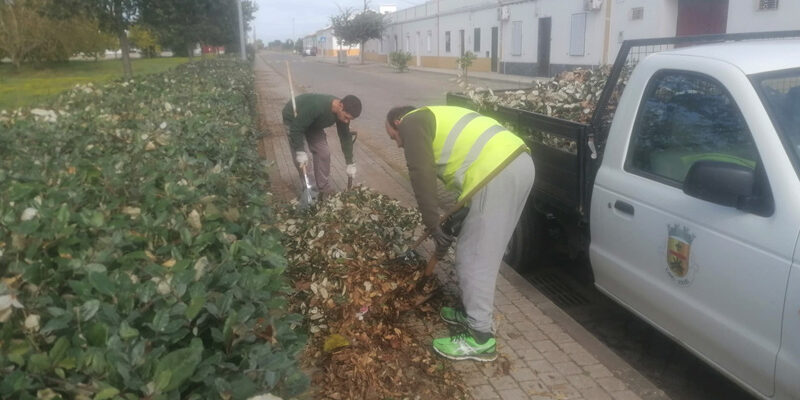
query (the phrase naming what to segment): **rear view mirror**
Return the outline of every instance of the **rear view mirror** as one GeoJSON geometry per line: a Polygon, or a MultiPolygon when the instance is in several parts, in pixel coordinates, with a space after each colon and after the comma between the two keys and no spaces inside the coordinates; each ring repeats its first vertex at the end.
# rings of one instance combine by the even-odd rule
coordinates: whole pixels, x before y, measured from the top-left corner
{"type": "Polygon", "coordinates": [[[769,199],[759,195],[756,184],[756,172],[752,168],[728,162],[707,160],[709,161],[696,161],[690,168],[684,181],[683,192],[690,196],[724,206],[732,207],[759,215],[771,214],[771,203],[769,199]]]}

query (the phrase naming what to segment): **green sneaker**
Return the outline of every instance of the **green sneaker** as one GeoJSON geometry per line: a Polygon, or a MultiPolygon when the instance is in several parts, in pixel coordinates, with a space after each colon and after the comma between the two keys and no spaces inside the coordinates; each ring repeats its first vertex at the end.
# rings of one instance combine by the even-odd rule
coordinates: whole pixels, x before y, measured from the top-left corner
{"type": "Polygon", "coordinates": [[[490,337],[484,344],[478,344],[473,334],[467,331],[463,333],[449,337],[439,338],[433,340],[433,347],[436,352],[442,356],[454,360],[468,360],[468,359],[485,362],[492,361],[497,358],[496,347],[496,341],[494,337],[490,337]]]}
{"type": "Polygon", "coordinates": [[[463,312],[454,308],[445,306],[440,308],[439,314],[441,319],[445,322],[452,325],[458,325],[468,329],[469,327],[466,314],[463,312]]]}

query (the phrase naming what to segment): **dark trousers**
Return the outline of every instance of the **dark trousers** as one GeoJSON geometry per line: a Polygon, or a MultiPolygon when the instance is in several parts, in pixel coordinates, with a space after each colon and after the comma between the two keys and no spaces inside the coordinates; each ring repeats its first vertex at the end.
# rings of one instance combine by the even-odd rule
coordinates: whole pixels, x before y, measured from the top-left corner
{"type": "MultiPolygon", "coordinates": [[[[331,191],[329,181],[331,156],[326,134],[324,130],[321,129],[317,131],[309,131],[305,133],[306,142],[311,155],[311,162],[313,169],[313,176],[317,191],[321,193],[327,193],[331,191]]],[[[301,181],[303,180],[303,174],[295,160],[295,165],[298,169],[301,181]]],[[[295,159],[293,154],[293,160],[295,159]]]]}

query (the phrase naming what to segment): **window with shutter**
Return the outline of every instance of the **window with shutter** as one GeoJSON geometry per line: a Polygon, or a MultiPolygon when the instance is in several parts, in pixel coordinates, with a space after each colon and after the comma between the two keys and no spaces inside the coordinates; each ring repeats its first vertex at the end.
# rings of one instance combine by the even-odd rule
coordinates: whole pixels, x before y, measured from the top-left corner
{"type": "Polygon", "coordinates": [[[778,0],[758,0],[758,9],[761,10],[773,10],[778,9],[778,0]]]}

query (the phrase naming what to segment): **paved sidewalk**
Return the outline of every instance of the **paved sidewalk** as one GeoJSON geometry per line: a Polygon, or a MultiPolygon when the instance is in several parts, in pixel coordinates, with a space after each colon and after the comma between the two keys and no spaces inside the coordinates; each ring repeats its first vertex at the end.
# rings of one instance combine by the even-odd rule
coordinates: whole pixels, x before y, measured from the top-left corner
{"type": "MultiPolygon", "coordinates": [[[[514,83],[521,87],[530,87],[533,80],[546,80],[550,78],[535,77],[519,75],[504,74],[496,72],[485,72],[469,71],[469,77],[493,81],[514,83]]],[[[341,67],[349,67],[362,68],[370,66],[391,69],[393,68],[385,63],[371,61],[367,61],[363,64],[359,64],[358,57],[349,57],[346,64],[341,67]]],[[[416,71],[421,71],[448,75],[454,77],[457,75],[458,71],[454,69],[419,67],[409,64],[409,70],[416,71]]],[[[312,61],[321,62],[338,65],[338,59],[335,57],[309,57],[305,58],[308,62],[312,61]]]]}
{"type": "MultiPolygon", "coordinates": [[[[460,371],[476,400],[547,399],[604,400],[668,399],[664,394],[592,336],[509,267],[504,265],[498,278],[495,308],[495,318],[500,356],[493,364],[468,361],[455,362],[453,367],[460,371]]],[[[257,57],[255,67],[258,104],[262,117],[260,128],[266,132],[261,148],[262,155],[271,161],[269,171],[275,196],[284,200],[295,198],[300,190],[298,175],[293,166],[286,136],[281,123],[280,111],[289,97],[288,83],[278,72],[284,70],[257,57]]],[[[401,150],[375,142],[382,139],[374,135],[363,135],[355,149],[360,168],[358,182],[397,199],[405,206],[416,207],[404,164],[397,161],[403,158],[401,150]]],[[[332,151],[332,186],[339,191],[346,187],[345,164],[340,151],[332,151]]],[[[451,289],[454,285],[454,273],[451,263],[443,262],[437,272],[441,280],[451,289]]],[[[418,330],[432,338],[446,329],[442,323],[434,327],[423,326],[418,330]]],[[[332,149],[338,149],[338,136],[332,133],[328,138],[332,149]]]]}

